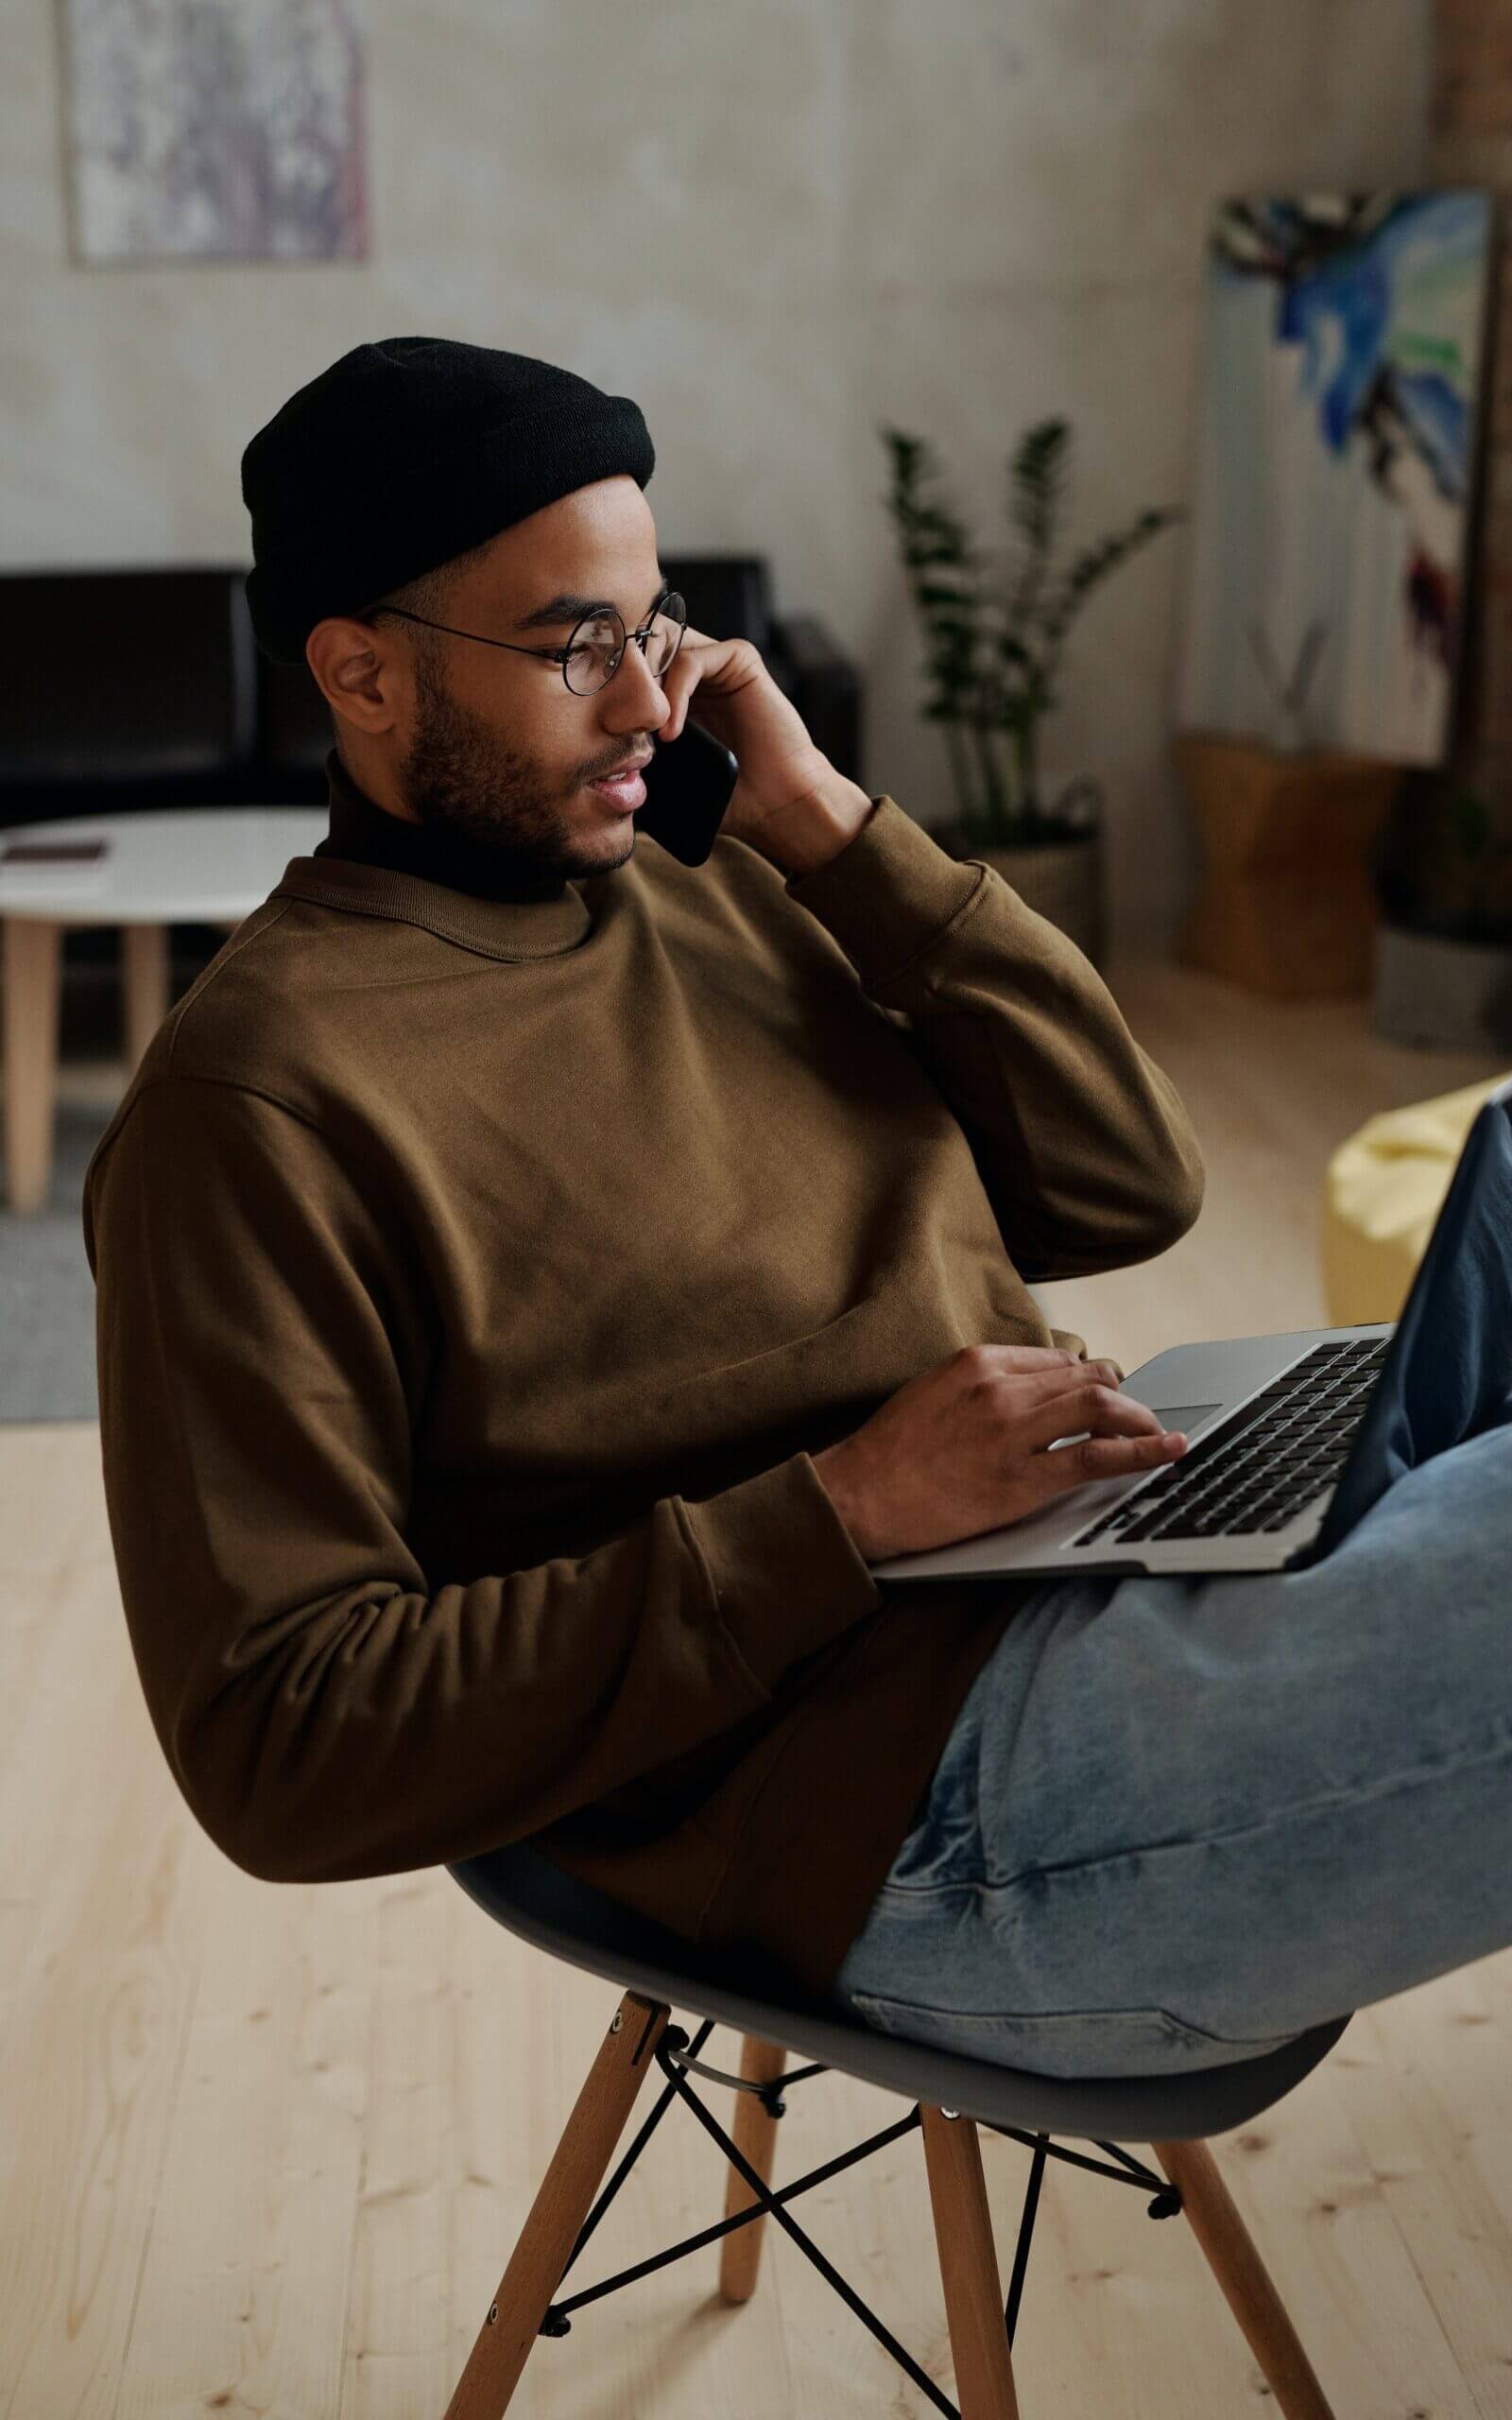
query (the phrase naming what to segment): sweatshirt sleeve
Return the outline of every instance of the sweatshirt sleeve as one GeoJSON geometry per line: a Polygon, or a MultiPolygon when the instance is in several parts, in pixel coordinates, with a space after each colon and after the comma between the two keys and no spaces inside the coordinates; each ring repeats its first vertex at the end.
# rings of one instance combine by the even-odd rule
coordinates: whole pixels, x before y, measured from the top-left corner
{"type": "Polygon", "coordinates": [[[381,1186],[342,1164],[325,1137],[290,1109],[242,1086],[172,1074],[146,1084],[91,1162],[83,1195],[86,1253],[96,1288],[96,1353],[104,1490],[125,1614],[148,1712],[180,1790],[200,1824],[232,1862],[266,1880],[342,1880],[453,1860],[529,1834],[695,1748],[769,1703],[785,1670],[883,1602],[806,1452],[697,1503],[667,1495],[631,1528],[590,1552],[511,1570],[460,1581],[422,1570],[405,1542],[414,1414],[435,1350],[423,1291],[381,1186]]]}
{"type": "Polygon", "coordinates": [[[885,793],[851,839],[826,865],[785,878],[785,891],[818,920],[850,957],[871,1001],[904,1022],[903,1039],[920,1059],[968,1136],[1006,1248],[1027,1283],[1088,1275],[1153,1258],[1193,1226],[1202,1204],[1206,1172],[1194,1130],[1171,1080],[1133,1038],[1110,993],[1082,950],[982,860],[955,860],[885,793]]]}

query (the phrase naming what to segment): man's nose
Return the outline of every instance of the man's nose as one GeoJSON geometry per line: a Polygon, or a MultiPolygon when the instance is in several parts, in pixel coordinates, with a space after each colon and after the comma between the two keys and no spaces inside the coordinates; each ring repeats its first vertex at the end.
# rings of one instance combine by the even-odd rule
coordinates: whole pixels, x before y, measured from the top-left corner
{"type": "Polygon", "coordinates": [[[651,668],[646,649],[634,639],[627,639],[625,653],[620,669],[622,679],[627,671],[637,683],[644,687],[658,702],[659,710],[664,715],[667,705],[665,694],[659,680],[651,668]]]}
{"type": "Polygon", "coordinates": [[[628,639],[617,672],[602,694],[616,729],[637,729],[659,730],[668,719],[670,708],[666,694],[652,672],[641,648],[628,639]]]}

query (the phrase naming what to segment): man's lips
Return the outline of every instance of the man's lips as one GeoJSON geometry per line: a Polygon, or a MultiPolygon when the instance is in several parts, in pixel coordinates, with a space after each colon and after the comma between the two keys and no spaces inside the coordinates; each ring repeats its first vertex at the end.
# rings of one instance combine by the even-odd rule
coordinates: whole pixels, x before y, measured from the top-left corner
{"type": "Polygon", "coordinates": [[[644,805],[646,795],[645,784],[642,776],[642,768],[650,761],[648,757],[633,760],[631,765],[613,775],[599,777],[588,785],[611,804],[625,811],[644,805]]]}

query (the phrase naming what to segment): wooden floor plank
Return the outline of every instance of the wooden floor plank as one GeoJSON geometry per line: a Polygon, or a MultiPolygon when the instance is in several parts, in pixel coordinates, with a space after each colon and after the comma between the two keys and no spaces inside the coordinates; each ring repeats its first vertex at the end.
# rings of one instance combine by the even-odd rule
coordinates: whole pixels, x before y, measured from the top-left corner
{"type": "Polygon", "coordinates": [[[430,1872],[396,1876],[384,1883],[369,1915],[368,1951],[373,1975],[373,2024],[362,2141],[362,2173],[356,2218],[352,2293],[343,2354],[339,2420],[379,2420],[393,2411],[440,2414],[455,2382],[451,2359],[451,2273],[458,2216],[455,2115],[457,1983],[452,1964],[451,1901],[430,1872]]]}
{"type": "Polygon", "coordinates": [[[200,1976],[172,2113],[136,2318],[112,2420],[198,2420],[208,2409],[239,2414],[335,2412],[338,2398],[352,2236],[358,2207],[361,2124],[370,2075],[370,1992],[360,1949],[361,1919],[375,1886],[265,1888],[228,1865],[207,1842],[195,1842],[203,1907],[200,1976]]]}
{"type": "Polygon", "coordinates": [[[1506,2039],[1486,2006],[1482,1979],[1488,1966],[1512,1976],[1512,1958],[1504,1952],[1358,2013],[1329,2069],[1329,2090],[1347,2114],[1418,2273],[1476,2411],[1499,2417],[1512,2411],[1512,2178],[1504,2157],[1512,2137],[1512,2063],[1506,2039]]]}
{"type": "MultiPolygon", "coordinates": [[[[150,2243],[201,1949],[204,1893],[185,1819],[146,1757],[106,1772],[95,1801],[98,1829],[87,1854],[79,1828],[60,1827],[61,1845],[27,1950],[5,2034],[5,2120],[0,2126],[0,2408],[9,2420],[112,2420],[150,2243]]],[[[243,2141],[216,2133],[217,2157],[246,2158],[243,2141]]],[[[166,2339],[150,2337],[154,2364],[170,2355],[166,2339]]]]}

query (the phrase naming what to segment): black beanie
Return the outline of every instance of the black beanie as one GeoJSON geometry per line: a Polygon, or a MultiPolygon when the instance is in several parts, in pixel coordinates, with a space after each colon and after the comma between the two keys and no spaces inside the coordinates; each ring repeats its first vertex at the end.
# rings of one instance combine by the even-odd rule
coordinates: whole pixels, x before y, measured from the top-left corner
{"type": "Polygon", "coordinates": [[[654,469],[654,451],[642,411],[629,398],[608,395],[575,373],[524,355],[448,339],[413,337],[368,342],[351,351],[292,396],[247,445],[241,462],[242,496],[251,514],[254,566],[244,583],[257,646],[273,662],[302,663],[309,631],[327,615],[355,614],[389,592],[455,558],[577,488],[612,475],[628,474],[644,490],[654,469]]]}

